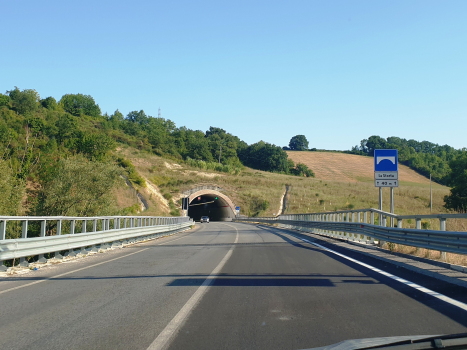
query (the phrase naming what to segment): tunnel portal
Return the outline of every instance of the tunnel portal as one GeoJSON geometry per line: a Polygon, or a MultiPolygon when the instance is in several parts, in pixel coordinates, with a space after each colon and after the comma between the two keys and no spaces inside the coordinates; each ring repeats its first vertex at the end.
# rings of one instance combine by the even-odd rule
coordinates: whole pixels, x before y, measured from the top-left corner
{"type": "Polygon", "coordinates": [[[202,216],[208,216],[211,221],[231,221],[235,216],[235,207],[230,198],[220,192],[212,190],[202,190],[192,193],[189,197],[188,217],[189,216],[195,221],[199,221],[202,216]]]}

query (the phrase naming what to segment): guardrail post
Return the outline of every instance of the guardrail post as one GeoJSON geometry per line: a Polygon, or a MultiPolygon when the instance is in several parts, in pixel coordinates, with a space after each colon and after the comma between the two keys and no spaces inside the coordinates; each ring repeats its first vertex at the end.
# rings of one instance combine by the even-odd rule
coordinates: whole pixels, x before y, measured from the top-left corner
{"type": "Polygon", "coordinates": [[[47,226],[46,227],[47,223],[47,220],[42,220],[41,223],[41,237],[45,237],[45,230],[47,226]]]}
{"type": "MultiPolygon", "coordinates": [[[[40,237],[45,237],[46,233],[46,220],[41,220],[40,235],[40,237]]],[[[44,256],[44,254],[40,254],[38,257],[38,262],[41,263],[46,263],[47,261],[44,256]]]]}
{"type": "MultiPolygon", "coordinates": [[[[368,212],[366,211],[364,212],[363,213],[363,223],[367,224],[368,222],[368,212]]],[[[371,242],[369,243],[374,243],[374,241],[372,237],[368,236],[367,237],[365,234],[364,239],[366,243],[371,242]]]]}
{"type": "Polygon", "coordinates": [[[82,233],[86,233],[87,227],[86,228],[87,222],[87,220],[82,220],[82,233]]]}
{"type": "MultiPolygon", "coordinates": [[[[27,238],[28,224],[28,220],[23,220],[22,223],[22,234],[21,238],[27,238]]],[[[24,258],[26,257],[21,257],[20,259],[19,266],[26,267],[30,266],[29,265],[28,261],[24,258]]]]}
{"type": "Polygon", "coordinates": [[[416,218],[416,229],[421,229],[421,220],[420,218],[416,218]]]}
{"type": "Polygon", "coordinates": [[[97,219],[94,219],[93,222],[93,232],[96,232],[97,230],[97,219]]]}
{"type": "Polygon", "coordinates": [[[370,216],[370,224],[373,225],[375,224],[375,216],[373,211],[371,211],[370,216]]]}
{"type": "MultiPolygon", "coordinates": [[[[416,229],[421,229],[421,218],[416,218],[416,229]]],[[[416,247],[416,252],[419,252],[420,250],[420,248],[418,247],[416,247]]]]}
{"type": "MultiPolygon", "coordinates": [[[[382,222],[380,222],[380,226],[385,227],[387,226],[387,216],[385,216],[381,214],[380,215],[380,219],[382,216],[382,222]]],[[[382,247],[386,242],[386,241],[379,239],[379,246],[382,247]]]]}
{"type": "MultiPolygon", "coordinates": [[[[332,214],[331,215],[331,221],[335,223],[336,219],[336,214],[334,213],[332,214]]],[[[335,237],[336,237],[337,233],[336,231],[332,230],[331,233],[332,231],[332,236],[335,237]]]]}
{"type": "Polygon", "coordinates": [[[62,220],[57,220],[57,229],[56,234],[57,236],[61,235],[62,225],[62,220]]]}
{"type": "Polygon", "coordinates": [[[0,222],[0,240],[5,240],[6,238],[6,228],[7,220],[3,220],[1,221],[0,222]]]}
{"type": "Polygon", "coordinates": [[[402,219],[397,218],[397,228],[402,228],[402,219]]]}
{"type": "Polygon", "coordinates": [[[21,238],[27,238],[28,224],[28,220],[23,220],[22,223],[22,234],[21,238]]]}
{"type": "Polygon", "coordinates": [[[75,234],[75,220],[70,220],[70,232],[71,234],[75,234]]]}
{"type": "MultiPolygon", "coordinates": [[[[357,236],[359,235],[355,234],[350,233],[349,235],[350,235],[352,241],[354,241],[359,237],[357,236]]],[[[351,222],[355,222],[355,214],[353,211],[351,214],[351,222]]]]}
{"type": "MultiPolygon", "coordinates": [[[[440,230],[442,231],[446,231],[446,218],[440,218],[440,230]]],[[[445,261],[446,261],[447,255],[446,257],[446,252],[440,251],[440,260],[445,261]]]]}

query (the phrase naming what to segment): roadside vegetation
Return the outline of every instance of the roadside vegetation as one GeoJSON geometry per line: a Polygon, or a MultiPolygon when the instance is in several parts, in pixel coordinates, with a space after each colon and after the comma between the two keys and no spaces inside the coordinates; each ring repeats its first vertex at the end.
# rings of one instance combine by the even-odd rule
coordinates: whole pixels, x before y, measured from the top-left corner
{"type": "MultiPolygon", "coordinates": [[[[0,169],[2,173],[1,184],[0,215],[87,215],[134,214],[144,212],[148,215],[179,215],[179,201],[184,190],[199,183],[215,184],[224,188],[245,215],[277,215],[285,186],[290,185],[292,189],[286,210],[291,213],[356,208],[376,207],[378,201],[372,179],[361,177],[349,180],[346,176],[323,176],[319,174],[321,164],[310,164],[293,156],[281,147],[262,141],[249,145],[237,137],[220,128],[212,127],[205,132],[176,126],[174,122],[135,110],[125,116],[117,110],[112,115],[102,114],[99,106],[91,96],[82,94],[66,94],[57,102],[53,97],[41,98],[36,90],[28,89],[22,90],[15,88],[0,95],[0,169]]],[[[434,185],[433,211],[465,210],[467,200],[465,171],[467,155],[465,150],[455,150],[451,147],[393,137],[385,140],[377,137],[370,137],[350,152],[371,156],[373,148],[399,148],[401,161],[424,175],[430,171],[436,181],[451,185],[452,190],[440,185],[434,185]]],[[[428,206],[428,183],[424,177],[423,181],[409,180],[395,191],[397,212],[402,213],[426,213],[428,206]]],[[[303,134],[291,137],[288,149],[298,153],[318,154],[322,152],[296,152],[309,149],[309,142],[303,134]]]]}

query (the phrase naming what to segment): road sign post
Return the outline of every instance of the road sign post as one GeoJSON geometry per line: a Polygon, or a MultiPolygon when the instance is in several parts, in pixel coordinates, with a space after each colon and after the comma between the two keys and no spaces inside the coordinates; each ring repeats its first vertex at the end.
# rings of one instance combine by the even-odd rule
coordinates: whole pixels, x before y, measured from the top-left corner
{"type": "MultiPolygon", "coordinates": [[[[399,187],[398,168],[398,151],[395,149],[374,149],[374,161],[375,183],[375,187],[379,187],[379,209],[382,210],[382,187],[390,187],[390,212],[394,214],[394,202],[393,191],[394,187],[399,187]]],[[[379,224],[382,225],[382,216],[380,213],[379,220],[379,224]]],[[[392,217],[389,223],[393,228],[394,222],[392,217]]]]}

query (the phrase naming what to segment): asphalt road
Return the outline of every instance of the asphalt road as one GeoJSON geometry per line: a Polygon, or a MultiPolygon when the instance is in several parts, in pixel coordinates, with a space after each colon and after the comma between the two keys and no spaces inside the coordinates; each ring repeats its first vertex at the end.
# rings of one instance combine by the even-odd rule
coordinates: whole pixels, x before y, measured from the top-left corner
{"type": "MultiPolygon", "coordinates": [[[[214,222],[181,234],[42,269],[20,277],[0,279],[0,349],[300,349],[322,346],[348,339],[409,335],[458,333],[467,331],[467,312],[433,297],[299,239],[283,230],[246,224],[214,222]]],[[[467,294],[462,288],[444,284],[421,275],[414,275],[354,254],[353,258],[400,276],[464,302],[467,294]]]]}

